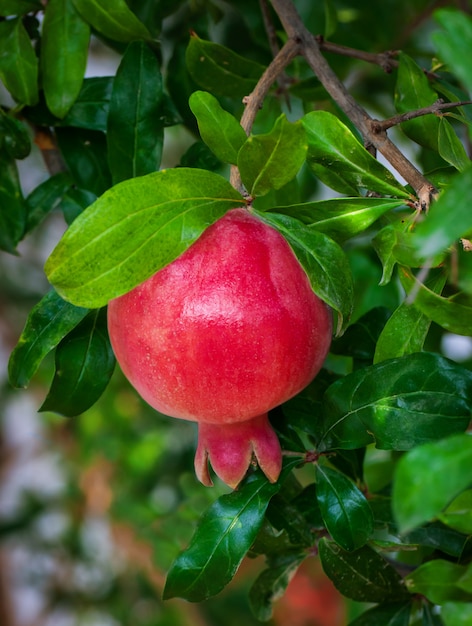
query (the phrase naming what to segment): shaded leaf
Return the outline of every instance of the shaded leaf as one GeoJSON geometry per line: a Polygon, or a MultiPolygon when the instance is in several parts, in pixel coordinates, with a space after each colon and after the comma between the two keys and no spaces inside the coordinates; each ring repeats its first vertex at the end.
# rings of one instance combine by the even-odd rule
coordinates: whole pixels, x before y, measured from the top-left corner
{"type": "Polygon", "coordinates": [[[97,401],[108,384],[115,366],[115,359],[107,333],[106,309],[99,309],[89,313],[85,319],[60,342],[56,349],[55,360],[55,375],[49,391],[39,411],[52,411],[68,417],[75,416],[85,411],[97,401]]]}
{"type": "Polygon", "coordinates": [[[393,491],[393,510],[401,532],[405,532],[434,518],[450,503],[452,499],[469,486],[472,481],[472,437],[464,434],[458,434],[447,438],[422,445],[411,450],[399,461],[396,472],[393,491]]]}
{"type": "Polygon", "coordinates": [[[26,127],[22,122],[11,115],[7,114],[0,108],[0,147],[4,149],[5,157],[17,159],[24,159],[30,154],[31,148],[31,141],[26,127]]]}
{"type": "Polygon", "coordinates": [[[120,183],[108,191],[77,218],[66,232],[47,261],[45,269],[51,282],[64,297],[77,304],[97,308],[104,305],[111,299],[127,292],[177,257],[197,239],[206,227],[218,219],[228,210],[244,203],[241,197],[226,180],[216,174],[202,170],[181,168],[157,172],[120,183]]]}
{"type": "Polygon", "coordinates": [[[17,344],[10,357],[8,367],[10,384],[15,387],[27,387],[32,377],[45,357],[88,313],[87,309],[75,307],[61,299],[56,292],[52,290],[31,310],[26,324],[17,344]]]}
{"type": "Polygon", "coordinates": [[[401,602],[381,604],[369,609],[348,624],[350,626],[409,626],[410,622],[411,602],[401,602]]]}
{"type": "Polygon", "coordinates": [[[85,21],[86,21],[99,32],[114,41],[123,42],[129,42],[138,39],[150,40],[151,36],[146,27],[129,8],[124,0],[73,0],[74,5],[85,21]]]}
{"type": "Polygon", "coordinates": [[[372,362],[378,341],[391,315],[390,311],[386,307],[380,306],[370,310],[354,323],[349,326],[344,334],[333,342],[331,346],[331,353],[349,356],[358,361],[372,362]]]}
{"type": "Polygon", "coordinates": [[[21,19],[16,18],[0,21],[0,78],[14,99],[21,104],[34,105],[38,100],[38,61],[30,39],[21,19]]]}
{"type": "Polygon", "coordinates": [[[156,171],[160,165],[163,143],[163,125],[159,116],[163,95],[161,74],[157,57],[146,43],[137,41],[129,44],[118,68],[114,81],[107,126],[108,159],[114,184],[126,179],[144,175],[156,171]]]}
{"type": "Polygon", "coordinates": [[[438,145],[439,153],[443,159],[460,171],[465,170],[470,164],[470,160],[468,157],[464,147],[454,130],[452,126],[446,118],[443,115],[440,119],[439,128],[438,145]]]}
{"type": "Polygon", "coordinates": [[[69,174],[65,172],[60,173],[50,177],[40,184],[25,198],[26,222],[25,232],[29,232],[35,228],[44,218],[44,217],[56,207],[72,184],[72,180],[69,174]]]}
{"type": "Polygon", "coordinates": [[[114,77],[93,77],[84,79],[80,91],[71,108],[63,119],[60,125],[67,126],[71,126],[93,130],[103,131],[107,131],[107,124],[109,108],[114,81],[114,77]]]}
{"type": "Polygon", "coordinates": [[[10,253],[15,254],[16,247],[23,235],[25,226],[25,211],[20,184],[17,166],[13,158],[5,158],[0,154],[0,249],[4,250],[10,253]]]}
{"type": "Polygon", "coordinates": [[[37,11],[42,10],[43,6],[39,0],[0,0],[0,16],[11,16],[22,15],[33,11],[37,11]]]}

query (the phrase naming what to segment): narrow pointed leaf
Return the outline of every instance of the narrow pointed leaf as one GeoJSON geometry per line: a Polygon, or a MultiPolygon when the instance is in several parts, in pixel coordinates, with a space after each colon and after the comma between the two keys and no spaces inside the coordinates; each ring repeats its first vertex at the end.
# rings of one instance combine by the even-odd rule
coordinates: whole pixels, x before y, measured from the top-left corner
{"type": "Polygon", "coordinates": [[[348,624],[350,626],[409,626],[410,622],[410,616],[412,605],[410,600],[405,602],[400,602],[384,603],[369,609],[348,624]]]}
{"type": "Polygon", "coordinates": [[[146,43],[138,41],[129,44],[115,76],[109,112],[107,131],[108,159],[114,184],[124,180],[156,171],[159,167],[162,153],[164,128],[159,115],[163,94],[162,78],[157,57],[146,43]]]}
{"type": "Polygon", "coordinates": [[[444,116],[440,118],[439,128],[438,145],[439,153],[443,159],[455,167],[458,171],[463,171],[469,166],[471,162],[462,143],[447,119],[444,116]]]}
{"type": "Polygon", "coordinates": [[[409,195],[404,188],[383,165],[378,162],[359,142],[348,128],[334,115],[325,111],[314,111],[301,118],[307,133],[308,145],[307,162],[316,175],[327,185],[336,190],[347,195],[360,195],[360,189],[375,191],[382,194],[408,198],[409,195]]]}
{"type": "Polygon", "coordinates": [[[72,0],[51,0],[47,5],[43,23],[41,49],[41,59],[42,81],[45,97],[49,109],[57,118],[63,118],[71,107],[79,94],[84,76],[87,62],[90,36],[90,27],[81,17],[74,7],[72,0]]]}
{"type": "Polygon", "coordinates": [[[439,441],[428,443],[409,451],[399,462],[395,477],[392,505],[394,513],[401,531],[405,532],[435,518],[451,501],[457,495],[472,483],[472,437],[465,434],[458,434],[439,441]]]}
{"type": "Polygon", "coordinates": [[[74,5],[83,18],[94,28],[99,32],[114,41],[123,42],[128,42],[139,39],[150,40],[151,36],[146,27],[129,8],[124,0],[73,0],[74,5]]]}
{"type": "Polygon", "coordinates": [[[317,487],[316,494],[321,513],[327,529],[334,541],[346,550],[351,551],[363,547],[373,532],[373,519],[372,512],[365,497],[352,481],[340,472],[327,466],[316,465],[316,477],[317,487]]]}
{"type": "Polygon", "coordinates": [[[36,104],[38,99],[38,61],[30,39],[21,19],[15,18],[13,19],[0,21],[0,79],[15,100],[21,104],[32,105],[36,104]]]}
{"type": "Polygon", "coordinates": [[[273,213],[258,213],[262,220],[276,228],[286,239],[309,277],[314,292],[338,313],[338,333],[347,325],[352,311],[353,285],[350,267],[346,255],[340,246],[324,234],[308,227],[293,218],[273,213]]]}
{"type": "Polygon", "coordinates": [[[107,335],[106,309],[99,309],[89,313],[85,319],[60,342],[56,349],[55,360],[55,375],[50,390],[39,411],[52,411],[68,417],[75,416],[83,412],[95,403],[102,394],[108,383],[114,370],[115,358],[107,335]]]}
{"type": "Polygon", "coordinates": [[[386,560],[370,547],[365,546],[353,552],[349,552],[344,550],[334,542],[323,538],[319,544],[319,549],[322,566],[326,574],[331,580],[339,591],[346,597],[360,602],[398,602],[408,595],[399,575],[396,571],[386,560]]]}
{"type": "Polygon", "coordinates": [[[70,226],[46,263],[46,272],[51,282],[63,297],[80,306],[96,308],[104,305],[111,299],[128,291],[173,260],[192,244],[206,228],[228,210],[244,203],[239,193],[221,176],[201,170],[180,168],[172,170],[165,170],[123,182],[113,187],[82,213],[70,226]]]}
{"type": "Polygon", "coordinates": [[[273,128],[269,133],[261,135],[251,135],[239,150],[238,159],[238,166],[243,183],[252,197],[264,195],[272,189],[279,189],[295,178],[305,159],[307,147],[305,133],[303,126],[300,122],[290,123],[283,114],[276,121],[273,128]]]}
{"type": "Polygon", "coordinates": [[[23,236],[25,227],[25,211],[17,166],[13,158],[6,158],[0,155],[0,249],[4,250],[10,253],[15,254],[16,247],[23,236]]]}
{"type": "Polygon", "coordinates": [[[189,101],[189,105],[197,120],[200,134],[202,139],[221,162],[236,164],[239,150],[246,141],[247,137],[243,129],[237,119],[222,108],[217,99],[208,92],[196,91],[192,95],[189,101]]]}
{"type": "Polygon", "coordinates": [[[7,158],[22,159],[26,158],[31,153],[31,142],[29,133],[25,124],[19,120],[0,109],[0,143],[7,158]]]}
{"type": "Polygon", "coordinates": [[[322,438],[318,445],[319,449],[341,448],[350,449],[361,447],[374,441],[377,447],[383,449],[408,450],[414,446],[441,438],[454,433],[463,432],[469,423],[472,406],[472,372],[438,355],[430,353],[416,353],[399,358],[391,359],[356,371],[333,383],[328,389],[324,398],[324,421],[322,438]]]}
{"type": "Polygon", "coordinates": [[[9,364],[9,380],[13,387],[27,387],[32,377],[45,357],[88,313],[88,309],[75,307],[61,299],[56,292],[52,290],[32,309],[18,342],[10,357],[9,364]]]}

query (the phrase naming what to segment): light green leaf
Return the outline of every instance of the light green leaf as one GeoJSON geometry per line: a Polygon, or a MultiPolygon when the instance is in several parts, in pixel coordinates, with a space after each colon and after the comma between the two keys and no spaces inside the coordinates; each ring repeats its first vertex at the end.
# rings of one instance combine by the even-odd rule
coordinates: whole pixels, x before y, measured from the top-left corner
{"type": "Polygon", "coordinates": [[[472,535],[472,490],[468,489],[457,496],[444,511],[438,514],[438,519],[447,526],[467,535],[472,535]]]}
{"type": "Polygon", "coordinates": [[[207,171],[183,168],[164,170],[120,183],[108,191],[76,218],[47,261],[45,269],[50,281],[64,298],[80,306],[95,308],[105,305],[109,300],[127,292],[176,258],[198,238],[205,228],[215,221],[231,208],[244,205],[243,199],[224,178],[207,171]]]}
{"type": "Polygon", "coordinates": [[[411,593],[424,595],[430,602],[440,605],[448,601],[463,601],[467,600],[472,601],[472,596],[458,587],[459,582],[466,570],[465,566],[456,564],[442,559],[434,559],[421,565],[411,573],[405,577],[405,583],[407,588],[411,593]]]}
{"type": "Polygon", "coordinates": [[[457,170],[462,171],[472,164],[469,158],[462,143],[455,132],[452,126],[446,118],[443,115],[440,119],[439,128],[438,147],[440,156],[446,161],[455,167],[457,170]]]}
{"type": "Polygon", "coordinates": [[[472,622],[472,602],[447,602],[442,605],[441,616],[444,622],[445,626],[469,626],[472,622]]]}
{"type": "Polygon", "coordinates": [[[151,36],[146,27],[129,8],[124,0],[73,0],[74,5],[85,21],[102,34],[114,41],[123,42],[128,42],[139,39],[150,40],[151,36]]]}
{"type": "Polygon", "coordinates": [[[435,11],[434,17],[443,29],[434,33],[432,37],[441,58],[460,79],[468,91],[472,93],[472,68],[470,62],[472,55],[472,18],[463,11],[450,8],[446,8],[435,11]]]}

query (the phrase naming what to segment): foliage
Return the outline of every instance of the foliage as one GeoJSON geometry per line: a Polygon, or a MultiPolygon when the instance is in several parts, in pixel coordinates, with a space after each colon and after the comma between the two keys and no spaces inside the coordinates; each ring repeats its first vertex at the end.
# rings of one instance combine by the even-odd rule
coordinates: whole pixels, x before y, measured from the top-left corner
{"type": "MultiPolygon", "coordinates": [[[[5,88],[0,109],[0,249],[13,256],[60,216],[67,228],[44,265],[51,290],[39,294],[9,360],[10,385],[23,388],[54,373],[41,410],[51,432],[68,432],[75,442],[71,456],[81,468],[103,461],[115,468],[107,483],[114,503],[102,511],[115,523],[127,523],[153,553],[154,566],[169,573],[162,595],[203,603],[223,590],[249,559],[262,555],[267,563],[247,592],[256,619],[268,620],[298,569],[310,558],[319,558],[325,574],[353,608],[356,602],[375,604],[363,612],[351,610],[352,625],[469,624],[471,612],[472,452],[468,431],[472,408],[472,361],[456,362],[443,352],[445,336],[472,337],[472,166],[470,160],[472,18],[454,6],[431,12],[428,2],[387,2],[376,8],[375,25],[370,2],[253,2],[94,0],[0,0],[0,78],[5,88]],[[274,486],[256,469],[230,494],[221,485],[209,492],[190,479],[193,428],[152,413],[136,397],[116,369],[106,330],[106,303],[134,287],[185,251],[209,225],[234,206],[245,206],[284,235],[306,271],[315,292],[331,307],[337,321],[331,352],[320,375],[303,392],[270,414],[287,456],[281,478],[274,486]],[[115,76],[85,77],[91,36],[120,59],[115,76]],[[20,164],[39,151],[48,167],[48,175],[25,195],[20,164]],[[173,162],[169,146],[184,136],[187,143],[173,162]],[[168,487],[172,504],[158,503],[168,487]],[[73,418],[69,426],[54,413],[73,418]]],[[[103,594],[111,616],[130,620],[116,587],[103,594]]],[[[131,620],[137,624],[187,623],[171,615],[131,620]]],[[[154,592],[145,578],[136,593],[152,600],[154,592]]]]}

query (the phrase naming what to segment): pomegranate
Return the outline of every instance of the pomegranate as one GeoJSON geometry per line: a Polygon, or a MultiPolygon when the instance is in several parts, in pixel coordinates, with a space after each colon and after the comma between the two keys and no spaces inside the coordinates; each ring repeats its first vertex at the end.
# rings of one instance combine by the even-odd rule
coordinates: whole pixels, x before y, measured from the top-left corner
{"type": "Polygon", "coordinates": [[[279,441],[269,422],[267,412],[303,389],[319,371],[328,351],[331,338],[331,314],[328,308],[312,291],[308,278],[285,239],[274,229],[242,207],[231,210],[211,226],[178,258],[131,291],[111,301],[108,308],[109,333],[115,354],[124,374],[144,399],[160,413],[199,422],[199,439],[195,459],[196,475],[203,484],[212,485],[208,462],[222,481],[235,488],[245,475],[254,458],[270,481],[275,482],[280,474],[282,457],[279,441]]]}

